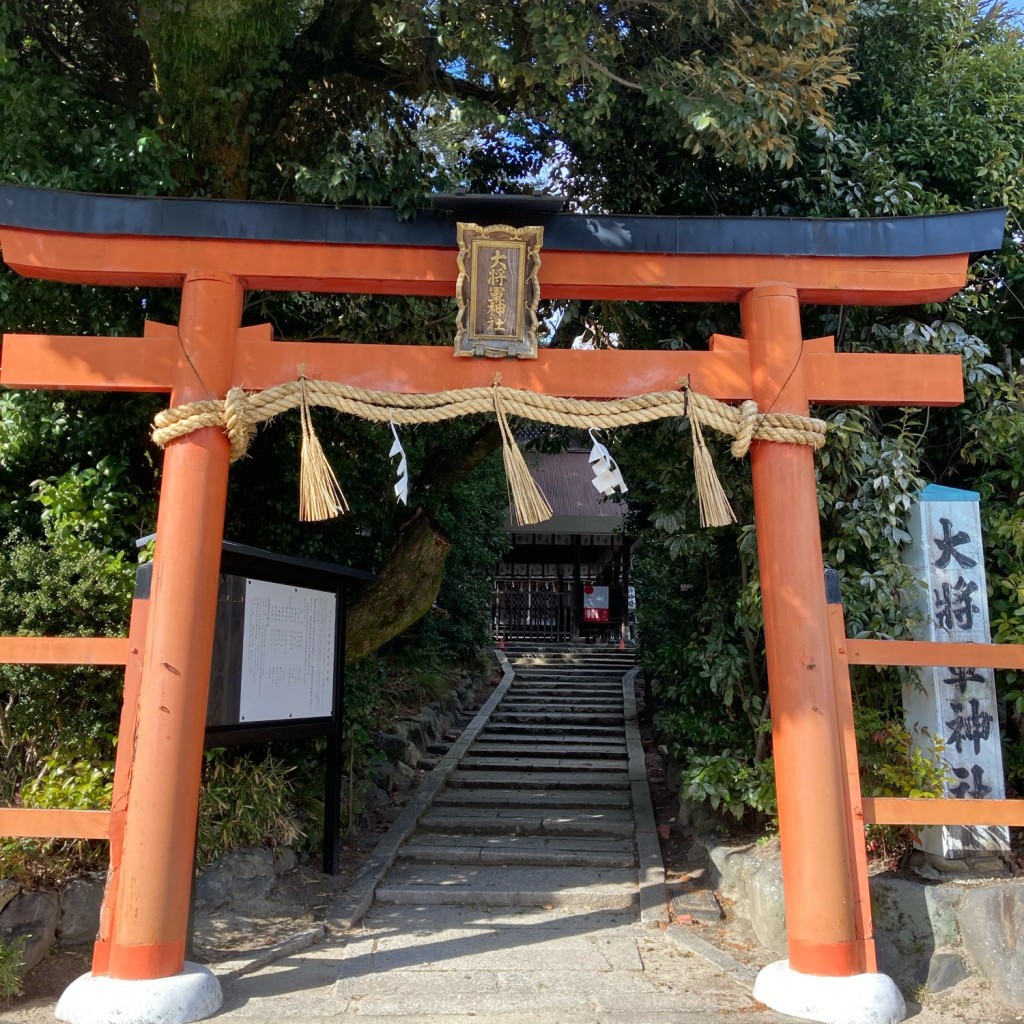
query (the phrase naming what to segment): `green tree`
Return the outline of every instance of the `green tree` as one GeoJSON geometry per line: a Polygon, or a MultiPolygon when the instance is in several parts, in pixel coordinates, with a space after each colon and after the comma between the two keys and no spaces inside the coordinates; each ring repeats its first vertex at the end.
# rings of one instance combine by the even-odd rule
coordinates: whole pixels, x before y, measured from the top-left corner
{"type": "MultiPolygon", "coordinates": [[[[411,215],[430,192],[454,186],[503,189],[557,162],[581,136],[615,132],[623,95],[642,101],[663,139],[687,124],[686,146],[744,164],[790,164],[801,127],[828,124],[827,102],[848,80],[844,41],[848,0],[825,0],[810,6],[783,0],[597,4],[539,2],[530,4],[385,2],[251,3],[170,0],[36,3],[14,0],[0,17],[3,139],[0,143],[0,177],[40,185],[105,191],[392,204],[400,215],[411,215]]],[[[450,545],[432,506],[498,443],[496,430],[441,432],[425,467],[450,467],[430,481],[431,500],[388,522],[371,563],[384,571],[361,616],[376,625],[356,648],[370,651],[428,608],[439,590],[450,545]],[[420,599],[413,608],[386,595],[413,591],[420,599]],[[401,571],[416,565],[415,589],[401,571]]],[[[397,337],[420,333],[420,340],[449,340],[452,303],[253,295],[247,319],[270,319],[284,336],[397,337]]],[[[50,314],[61,330],[137,333],[143,312],[174,319],[169,297],[129,294],[119,299],[6,279],[8,326],[25,328],[37,318],[40,298],[58,291],[63,303],[50,314]]],[[[326,440],[344,458],[362,429],[347,426],[326,440]]],[[[292,548],[298,542],[283,528],[277,535],[292,548]]]]}
{"type": "MultiPolygon", "coordinates": [[[[975,262],[969,288],[945,305],[906,310],[806,309],[805,335],[833,333],[841,351],[954,352],[964,359],[967,402],[957,410],[819,409],[830,420],[830,441],[817,458],[825,561],[841,570],[848,627],[854,635],[907,637],[915,628],[914,584],[902,561],[907,508],[928,479],[982,491],[994,640],[1024,641],[1020,566],[1024,513],[1021,497],[1020,433],[1024,426],[1020,365],[1022,353],[1021,198],[1024,102],[1016,85],[1024,68],[1023,37],[997,6],[981,10],[936,0],[901,0],[883,5],[860,4],[852,19],[851,63],[856,77],[832,107],[833,126],[804,134],[793,171],[775,169],[752,175],[703,158],[676,172],[656,154],[640,173],[642,211],[702,212],[848,216],[936,212],[1000,204],[1008,206],[1009,228],[1003,250],[975,262]],[[915,53],[913,74],[905,73],[908,52],[915,53]]],[[[747,529],[699,532],[692,498],[676,480],[686,476],[688,456],[672,432],[661,428],[623,439],[622,457],[641,546],[641,643],[645,665],[654,680],[665,728],[703,780],[711,756],[767,757],[763,728],[763,656],[756,561],[747,529]]],[[[684,311],[640,306],[582,309],[579,315],[614,322],[629,344],[694,347],[710,332],[741,333],[733,309],[693,308],[684,311]]],[[[899,717],[898,675],[858,669],[854,682],[859,715],[864,724],[882,708],[873,730],[865,728],[866,788],[892,787],[881,759],[905,754],[902,740],[885,724],[899,717]]],[[[1011,786],[1024,782],[1019,679],[1004,672],[997,683],[1017,719],[1006,733],[1006,760],[1011,786]]],[[[752,522],[748,470],[730,461],[722,445],[715,458],[742,524],[752,522]]],[[[620,202],[630,188],[625,174],[608,180],[620,202]]],[[[908,756],[901,773],[910,791],[916,770],[908,756]]],[[[638,127],[636,161],[644,164],[638,127]]]]}

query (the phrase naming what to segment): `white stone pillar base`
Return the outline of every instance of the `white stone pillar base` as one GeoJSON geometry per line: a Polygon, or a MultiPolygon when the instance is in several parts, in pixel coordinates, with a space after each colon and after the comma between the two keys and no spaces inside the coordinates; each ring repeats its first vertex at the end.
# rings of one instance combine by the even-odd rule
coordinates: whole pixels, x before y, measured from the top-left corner
{"type": "Polygon", "coordinates": [[[774,1010],[799,1018],[829,1024],[898,1024],[906,1018],[906,1007],[902,995],[893,980],[886,975],[877,973],[865,973],[844,977],[819,976],[800,973],[790,968],[788,959],[769,964],[759,972],[754,989],[754,997],[774,1010]]]}
{"type": "Polygon", "coordinates": [[[219,982],[210,969],[187,961],[181,973],[170,977],[150,980],[126,980],[90,974],[81,975],[65,990],[56,1007],[55,1014],[57,1020],[77,1024],[187,1024],[212,1016],[222,1005],[223,998],[219,982]]]}

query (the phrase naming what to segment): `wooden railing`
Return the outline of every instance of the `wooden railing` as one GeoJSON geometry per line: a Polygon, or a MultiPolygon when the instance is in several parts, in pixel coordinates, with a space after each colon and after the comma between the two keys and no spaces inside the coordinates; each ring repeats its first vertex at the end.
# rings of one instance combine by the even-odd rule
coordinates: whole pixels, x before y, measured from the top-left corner
{"type": "MultiPolygon", "coordinates": [[[[129,652],[128,638],[8,637],[0,637],[0,664],[73,665],[126,665],[129,652]]],[[[20,808],[2,807],[0,811],[0,837],[91,839],[109,839],[110,812],[103,810],[20,808]]]]}
{"type": "MultiPolygon", "coordinates": [[[[837,692],[849,689],[849,665],[922,667],[937,666],[1024,670],[1024,645],[854,639],[847,637],[841,603],[830,599],[829,618],[834,663],[837,676],[837,692]]],[[[853,801],[853,814],[866,824],[1024,826],[1024,799],[976,799],[862,797],[853,801]]],[[[839,708],[840,725],[847,740],[848,761],[856,768],[856,749],[850,750],[849,744],[853,736],[852,708],[839,708]]],[[[859,780],[855,794],[859,796],[859,780]]]]}

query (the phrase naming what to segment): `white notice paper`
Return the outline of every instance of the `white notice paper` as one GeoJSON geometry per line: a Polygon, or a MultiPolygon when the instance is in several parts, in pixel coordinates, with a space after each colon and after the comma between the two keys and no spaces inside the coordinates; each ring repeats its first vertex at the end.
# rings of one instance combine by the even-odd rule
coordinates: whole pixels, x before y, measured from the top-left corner
{"type": "Polygon", "coordinates": [[[337,596],[333,593],[250,579],[246,583],[239,721],[250,722],[326,717],[331,716],[334,667],[337,596]]]}

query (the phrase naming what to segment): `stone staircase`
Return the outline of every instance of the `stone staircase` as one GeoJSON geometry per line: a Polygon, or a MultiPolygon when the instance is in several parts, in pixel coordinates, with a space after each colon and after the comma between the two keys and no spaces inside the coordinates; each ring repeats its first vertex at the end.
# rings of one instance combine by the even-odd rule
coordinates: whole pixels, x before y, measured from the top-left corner
{"type": "Polygon", "coordinates": [[[623,678],[633,664],[632,652],[605,648],[514,645],[505,654],[516,675],[408,839],[399,847],[393,867],[376,891],[377,904],[622,909],[637,906],[639,898],[637,844],[633,785],[643,768],[631,684],[624,693],[623,678]]]}

